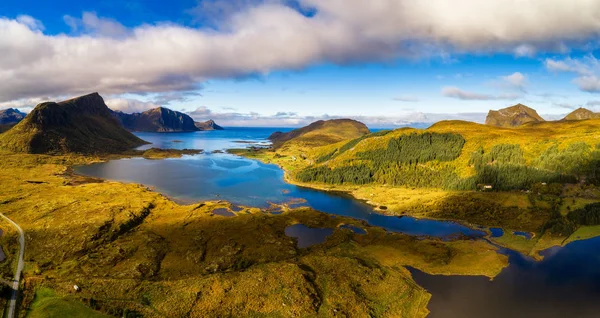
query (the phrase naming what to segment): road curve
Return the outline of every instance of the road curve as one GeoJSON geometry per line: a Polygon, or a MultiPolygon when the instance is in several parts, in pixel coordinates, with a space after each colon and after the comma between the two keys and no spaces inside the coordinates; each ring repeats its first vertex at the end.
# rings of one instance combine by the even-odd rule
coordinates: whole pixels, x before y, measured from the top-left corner
{"type": "Polygon", "coordinates": [[[11,297],[9,304],[9,310],[8,308],[7,318],[13,318],[15,315],[19,284],[20,279],[23,268],[24,250],[25,246],[24,233],[20,226],[10,219],[3,214],[1,212],[0,216],[9,222],[16,227],[19,232],[20,237],[19,238],[20,247],[17,267],[12,284],[12,289],[13,289],[11,297]]]}

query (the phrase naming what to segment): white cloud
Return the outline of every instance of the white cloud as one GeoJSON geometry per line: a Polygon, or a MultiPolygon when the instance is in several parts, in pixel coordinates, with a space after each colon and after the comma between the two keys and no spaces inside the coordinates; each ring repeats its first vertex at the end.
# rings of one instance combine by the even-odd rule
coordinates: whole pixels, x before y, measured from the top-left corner
{"type": "Polygon", "coordinates": [[[59,94],[70,95],[99,91],[105,94],[194,90],[198,84],[210,78],[234,77],[252,74],[262,74],[279,69],[298,69],[322,62],[342,63],[389,60],[400,58],[429,58],[433,56],[446,60],[453,58],[448,54],[467,52],[516,52],[520,54],[536,51],[563,50],[565,45],[583,45],[598,36],[600,21],[600,1],[580,0],[567,1],[561,0],[454,0],[413,1],[409,0],[297,0],[301,7],[314,9],[314,16],[308,17],[285,5],[283,0],[237,1],[246,4],[241,10],[224,9],[215,29],[194,29],[171,24],[143,25],[129,30],[116,21],[99,17],[94,13],[84,13],[81,18],[66,16],[64,21],[73,28],[73,35],[44,35],[29,18],[14,19],[0,18],[0,101],[59,94]]]}
{"type": "Polygon", "coordinates": [[[466,91],[454,86],[450,86],[442,88],[441,94],[444,96],[464,100],[513,100],[520,97],[522,96],[518,94],[514,94],[504,93],[499,95],[485,94],[466,91]]]}
{"type": "Polygon", "coordinates": [[[531,57],[535,56],[537,50],[534,46],[526,44],[524,44],[517,46],[514,50],[514,52],[515,56],[520,57],[531,57]]]}
{"type": "Polygon", "coordinates": [[[517,89],[523,91],[525,91],[526,86],[528,82],[527,77],[523,74],[519,72],[516,72],[512,74],[507,76],[501,76],[500,78],[504,87],[517,89]]]}
{"type": "Polygon", "coordinates": [[[584,76],[574,79],[574,83],[582,90],[588,92],[596,93],[600,93],[600,78],[594,75],[595,76],[584,76]]]}
{"type": "Polygon", "coordinates": [[[554,103],[553,106],[558,108],[562,108],[566,109],[573,110],[580,107],[574,104],[564,102],[562,103],[554,103]]]}
{"type": "Polygon", "coordinates": [[[580,59],[567,58],[563,60],[559,60],[547,59],[545,63],[547,70],[555,72],[568,72],[579,75],[572,81],[578,86],[580,90],[593,93],[600,93],[600,61],[594,55],[590,54],[580,59]]]}
{"type": "Polygon", "coordinates": [[[588,101],[586,104],[586,106],[600,106],[600,100],[597,100],[593,101],[588,101]]]}
{"type": "Polygon", "coordinates": [[[116,111],[120,111],[126,113],[136,113],[143,112],[150,109],[160,107],[156,104],[151,102],[146,102],[133,99],[121,98],[115,98],[113,99],[109,99],[105,101],[106,105],[111,109],[116,111]]]}
{"type": "MultiPolygon", "coordinates": [[[[309,116],[302,116],[295,113],[283,113],[279,112],[272,115],[265,115],[252,112],[248,113],[234,112],[215,112],[205,106],[201,106],[194,111],[187,113],[197,121],[204,121],[210,119],[215,120],[219,125],[226,126],[239,126],[248,127],[259,126],[282,127],[299,127],[307,125],[315,121],[342,118],[349,118],[345,116],[328,115],[328,114],[309,116]]],[[[354,116],[350,116],[350,118],[360,121],[371,127],[391,128],[416,124],[420,125],[433,123],[443,120],[448,120],[452,119],[473,121],[481,123],[485,120],[486,113],[461,113],[453,114],[410,112],[385,116],[366,116],[362,115],[354,116]]]]}
{"type": "Polygon", "coordinates": [[[0,103],[0,109],[15,108],[27,113],[31,111],[34,107],[40,103],[44,102],[51,101],[51,99],[47,97],[43,97],[39,98],[27,98],[9,101],[10,102],[4,102],[0,103]]]}
{"type": "Polygon", "coordinates": [[[16,21],[28,27],[32,30],[43,31],[45,28],[42,22],[28,15],[21,15],[17,16],[16,21]]]}
{"type": "Polygon", "coordinates": [[[81,19],[66,15],[63,18],[64,22],[72,29],[72,32],[82,31],[96,36],[117,37],[123,37],[127,35],[128,31],[126,27],[114,20],[103,18],[99,18],[95,12],[84,12],[81,19]]]}
{"type": "Polygon", "coordinates": [[[391,99],[395,101],[406,102],[416,102],[420,101],[420,99],[414,96],[408,95],[402,95],[394,97],[391,99]]]}

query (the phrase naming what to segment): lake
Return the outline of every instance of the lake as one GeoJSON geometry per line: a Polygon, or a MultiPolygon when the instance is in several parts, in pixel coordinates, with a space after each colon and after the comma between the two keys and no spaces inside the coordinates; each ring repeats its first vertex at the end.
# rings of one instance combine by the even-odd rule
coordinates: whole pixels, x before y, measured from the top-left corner
{"type": "MultiPolygon", "coordinates": [[[[473,237],[480,237],[486,235],[483,231],[472,229],[454,222],[419,219],[408,217],[387,216],[374,212],[372,207],[347,195],[322,191],[295,186],[284,182],[284,173],[278,166],[264,163],[225,153],[214,153],[206,152],[202,154],[161,160],[151,160],[140,158],[114,160],[107,162],[75,167],[75,171],[79,174],[113,180],[138,183],[153,187],[179,202],[186,203],[209,200],[226,200],[235,204],[267,208],[272,203],[279,204],[289,202],[305,201],[305,204],[294,204],[295,207],[305,205],[326,213],[350,217],[366,221],[368,224],[381,227],[391,231],[423,236],[449,237],[461,234],[473,237]]],[[[267,137],[278,128],[239,128],[223,131],[208,131],[188,133],[136,133],[139,137],[154,144],[143,146],[180,149],[189,148],[216,151],[234,147],[241,148],[250,145],[268,143],[267,137]],[[225,137],[230,130],[232,135],[229,139],[225,137]]]]}
{"type": "MultiPolygon", "coordinates": [[[[267,138],[276,128],[231,128],[226,130],[188,133],[136,133],[140,137],[154,144],[145,147],[205,149],[204,154],[164,160],[126,159],[76,167],[75,171],[80,174],[113,180],[140,183],[150,186],[180,202],[187,202],[207,200],[227,200],[235,204],[262,207],[268,207],[271,203],[294,202],[294,206],[309,206],[322,212],[355,218],[390,231],[422,236],[451,237],[460,233],[472,237],[483,237],[485,233],[453,222],[449,222],[382,215],[374,212],[371,206],[342,194],[325,192],[287,184],[283,179],[283,171],[276,166],[228,154],[211,152],[226,149],[268,144],[267,138]]],[[[544,261],[538,262],[506,249],[500,249],[509,256],[510,266],[492,281],[484,277],[428,275],[417,270],[411,270],[417,283],[427,289],[433,296],[429,305],[433,317],[600,317],[598,301],[600,297],[600,238],[571,243],[563,248],[552,248],[543,252],[544,261]]],[[[311,229],[301,224],[287,228],[286,234],[298,238],[298,244],[304,247],[321,242],[331,232],[327,229],[311,229]]],[[[493,236],[502,235],[502,229],[493,228],[493,236]]],[[[514,233],[521,236],[527,233],[514,233]]]]}

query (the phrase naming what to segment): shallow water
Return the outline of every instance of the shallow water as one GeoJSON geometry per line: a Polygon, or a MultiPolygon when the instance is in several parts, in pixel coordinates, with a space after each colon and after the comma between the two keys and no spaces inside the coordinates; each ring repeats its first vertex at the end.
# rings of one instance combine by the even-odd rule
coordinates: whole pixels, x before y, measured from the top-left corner
{"type": "Polygon", "coordinates": [[[227,209],[225,208],[218,208],[212,211],[212,213],[216,215],[227,217],[231,217],[235,216],[235,214],[227,209]]]}
{"type": "Polygon", "coordinates": [[[293,224],[295,225],[288,226],[285,230],[285,234],[290,237],[294,237],[297,238],[297,244],[299,248],[305,248],[316,244],[323,243],[326,239],[329,236],[333,233],[333,229],[329,228],[312,228],[307,226],[303,224],[293,224]]]}
{"type": "MultiPolygon", "coordinates": [[[[384,228],[391,231],[417,235],[444,237],[463,235],[474,237],[484,236],[485,232],[472,229],[454,222],[416,219],[409,217],[386,216],[374,212],[372,207],[347,195],[300,187],[286,183],[283,178],[285,173],[276,165],[263,163],[229,154],[220,154],[205,153],[176,159],[150,160],[141,158],[114,160],[108,162],[76,167],[75,171],[80,174],[118,181],[133,182],[155,187],[160,191],[181,202],[187,202],[209,200],[227,200],[234,204],[266,208],[270,207],[270,203],[280,204],[293,201],[294,206],[309,206],[317,210],[332,214],[346,216],[365,221],[372,225],[384,228]]],[[[144,133],[137,136],[157,143],[153,146],[167,147],[175,144],[179,148],[187,148],[191,145],[204,145],[207,149],[219,150],[229,145],[223,138],[208,138],[201,141],[194,140],[206,135],[194,133],[165,134],[157,133],[144,133]],[[176,139],[182,141],[175,143],[169,142],[176,139]]],[[[265,142],[270,132],[263,129],[243,133],[252,136],[252,140],[265,142]]],[[[238,148],[249,144],[237,143],[238,148]]],[[[242,138],[236,135],[234,139],[242,138]]]]}

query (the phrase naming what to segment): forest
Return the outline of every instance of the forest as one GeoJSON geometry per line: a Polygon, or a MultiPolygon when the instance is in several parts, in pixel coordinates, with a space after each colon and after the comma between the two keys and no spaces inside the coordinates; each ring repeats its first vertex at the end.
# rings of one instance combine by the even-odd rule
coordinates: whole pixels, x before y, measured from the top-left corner
{"type": "Polygon", "coordinates": [[[599,145],[593,148],[583,142],[571,144],[561,148],[558,144],[552,144],[539,156],[528,163],[520,144],[497,144],[487,150],[481,147],[472,153],[468,165],[475,171],[471,177],[461,178],[456,171],[457,167],[453,161],[460,156],[466,140],[460,134],[450,133],[412,133],[389,139],[387,147],[368,151],[357,152],[355,160],[348,162],[346,166],[332,168],[328,167],[327,162],[344,152],[355,147],[360,141],[378,135],[386,135],[386,131],[364,136],[350,141],[341,147],[317,159],[318,166],[309,167],[297,173],[296,178],[303,182],[320,182],[332,184],[350,183],[355,184],[379,183],[399,186],[443,188],[449,190],[473,190],[482,189],[484,185],[496,191],[515,190],[528,190],[536,183],[576,183],[582,178],[591,183],[597,184],[600,179],[600,150],[599,145]]]}

